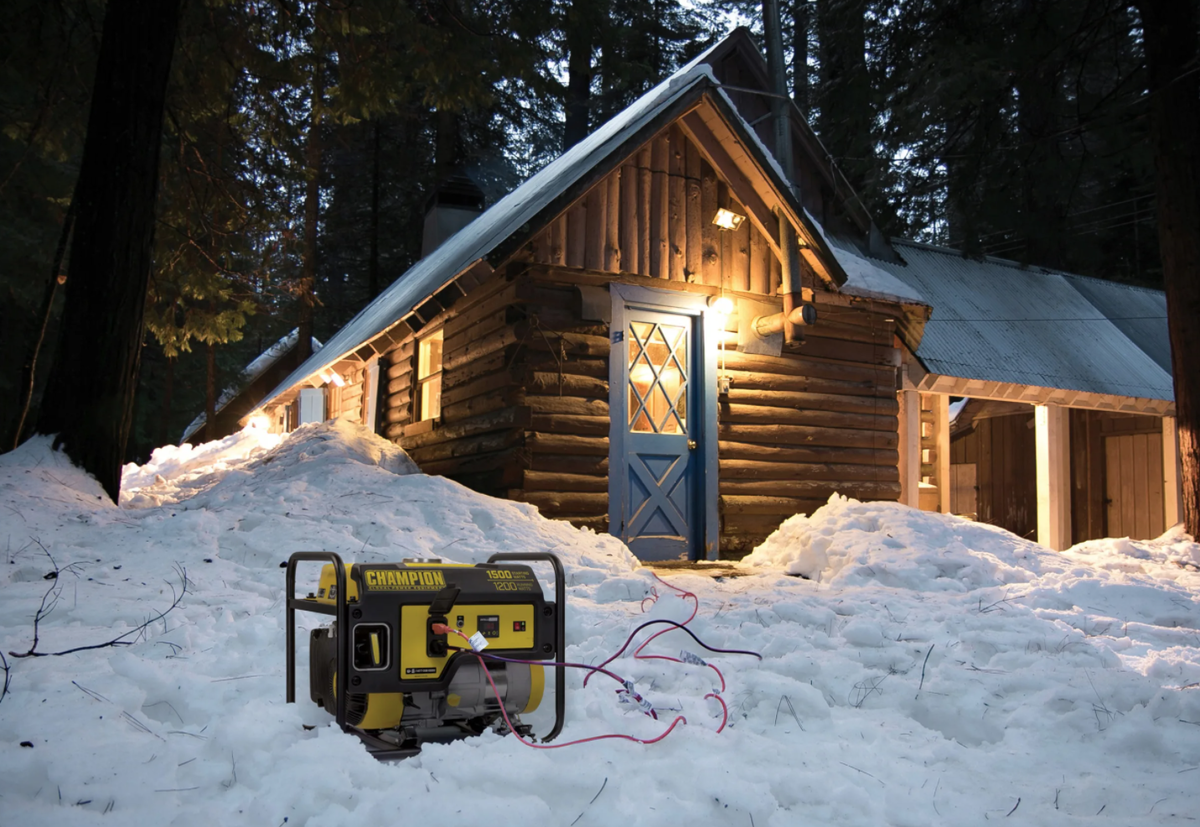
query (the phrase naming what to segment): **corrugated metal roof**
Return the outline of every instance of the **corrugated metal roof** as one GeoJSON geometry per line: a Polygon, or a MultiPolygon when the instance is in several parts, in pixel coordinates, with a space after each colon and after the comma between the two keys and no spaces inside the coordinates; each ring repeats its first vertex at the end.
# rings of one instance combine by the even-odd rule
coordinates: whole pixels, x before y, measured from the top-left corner
{"type": "Polygon", "coordinates": [[[1165,292],[1081,276],[1067,275],[1064,277],[1127,336],[1168,373],[1172,372],[1165,292]]]}
{"type": "Polygon", "coordinates": [[[1169,401],[1174,399],[1172,378],[1159,361],[1159,344],[1166,336],[1165,299],[1153,291],[1036,268],[1024,268],[1011,261],[965,258],[957,251],[895,239],[894,247],[907,264],[873,260],[874,264],[909,286],[934,307],[916,354],[930,372],[956,377],[1169,401]]]}

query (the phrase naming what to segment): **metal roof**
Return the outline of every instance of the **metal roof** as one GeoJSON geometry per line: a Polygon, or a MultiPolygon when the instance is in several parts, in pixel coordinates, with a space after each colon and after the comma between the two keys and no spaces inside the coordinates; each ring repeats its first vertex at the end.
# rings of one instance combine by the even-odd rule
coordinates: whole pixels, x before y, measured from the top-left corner
{"type": "Polygon", "coordinates": [[[899,279],[932,305],[933,311],[916,354],[929,371],[947,376],[1139,398],[1173,400],[1173,383],[1163,351],[1166,339],[1165,297],[1160,292],[989,258],[981,260],[965,257],[958,251],[896,239],[892,244],[906,264],[875,260],[871,263],[899,279]]]}

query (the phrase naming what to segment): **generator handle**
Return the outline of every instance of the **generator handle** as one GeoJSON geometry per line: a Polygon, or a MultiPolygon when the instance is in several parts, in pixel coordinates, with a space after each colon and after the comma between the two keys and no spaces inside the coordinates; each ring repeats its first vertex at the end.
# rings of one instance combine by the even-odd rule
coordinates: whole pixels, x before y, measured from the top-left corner
{"type": "MultiPolygon", "coordinates": [[[[286,659],[287,684],[286,693],[286,703],[295,703],[295,609],[334,615],[340,634],[344,637],[348,628],[348,614],[346,598],[346,572],[342,559],[337,553],[326,551],[302,551],[293,553],[288,559],[286,577],[286,624],[287,628],[286,659]],[[295,597],[295,576],[297,563],[307,561],[332,563],[334,570],[336,587],[335,606],[332,610],[326,605],[295,597]]],[[[335,717],[340,729],[347,731],[346,710],[349,684],[348,665],[344,647],[339,645],[336,649],[336,668],[337,684],[335,717]]]]}
{"type": "MultiPolygon", "coordinates": [[[[546,552],[495,553],[488,558],[488,563],[528,561],[542,561],[551,563],[555,573],[555,655],[560,664],[566,655],[565,630],[565,576],[562,564],[556,555],[546,552]]],[[[558,664],[555,668],[555,723],[549,734],[542,738],[543,743],[549,742],[559,735],[565,723],[565,666],[558,664]]]]}

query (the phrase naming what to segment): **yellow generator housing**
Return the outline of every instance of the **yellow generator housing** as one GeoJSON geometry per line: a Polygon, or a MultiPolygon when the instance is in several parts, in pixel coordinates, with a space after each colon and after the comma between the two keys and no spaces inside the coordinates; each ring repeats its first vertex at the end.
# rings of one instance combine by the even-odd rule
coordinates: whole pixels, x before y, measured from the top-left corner
{"type": "MultiPolygon", "coordinates": [[[[485,565],[457,565],[434,560],[413,560],[383,564],[345,564],[332,552],[296,552],[289,559],[287,573],[287,701],[295,701],[295,610],[331,615],[333,622],[310,631],[309,684],[311,700],[332,713],[344,730],[355,732],[379,759],[400,758],[417,753],[422,743],[448,741],[480,733],[489,727],[506,730],[500,705],[522,737],[531,733],[519,716],[539,708],[546,687],[543,665],[511,661],[554,661],[564,650],[564,584],[561,564],[553,554],[494,554],[485,565]],[[317,591],[304,598],[295,598],[296,564],[307,561],[324,562],[317,591]],[[551,562],[555,573],[555,602],[546,601],[533,569],[516,561],[551,562]],[[485,641],[486,668],[463,638],[434,631],[435,623],[485,641]]],[[[555,665],[556,722],[544,742],[560,733],[563,721],[565,669],[555,665]]]]}

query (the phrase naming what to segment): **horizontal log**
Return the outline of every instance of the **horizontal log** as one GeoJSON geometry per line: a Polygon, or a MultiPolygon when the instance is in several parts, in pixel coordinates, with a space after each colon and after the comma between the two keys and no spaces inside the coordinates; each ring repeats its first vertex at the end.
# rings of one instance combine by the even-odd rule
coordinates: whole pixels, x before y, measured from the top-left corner
{"type": "Polygon", "coordinates": [[[442,382],[444,394],[451,389],[505,369],[509,363],[510,355],[507,351],[497,351],[457,367],[453,370],[444,371],[442,382]]]}
{"type": "Polygon", "coordinates": [[[722,354],[728,368],[735,370],[753,371],[762,373],[826,378],[852,382],[867,382],[895,389],[896,373],[894,367],[879,366],[868,364],[854,364],[842,361],[827,361],[811,358],[803,351],[798,355],[767,356],[743,353],[736,350],[728,350],[722,354]]]}
{"type": "Polygon", "coordinates": [[[405,420],[400,422],[388,424],[384,427],[383,436],[387,439],[398,443],[402,437],[404,429],[408,423],[405,420]]]}
{"type": "Polygon", "coordinates": [[[780,524],[793,515],[759,515],[744,514],[733,516],[726,516],[722,518],[722,533],[763,537],[768,536],[776,530],[780,524]]]}
{"type": "Polygon", "coordinates": [[[441,410],[441,419],[446,423],[460,421],[471,417],[505,408],[524,404],[522,400],[523,394],[518,390],[514,388],[472,397],[464,401],[450,405],[443,404],[441,410]]]}
{"type": "Polygon", "coordinates": [[[764,495],[722,495],[719,499],[721,512],[726,515],[779,515],[788,516],[799,513],[811,514],[828,501],[821,499],[806,499],[764,495]]]}
{"type": "Polygon", "coordinates": [[[608,359],[585,358],[569,355],[567,359],[560,364],[557,353],[553,354],[545,350],[541,351],[526,349],[512,357],[515,363],[532,370],[559,373],[567,374],[608,380],[609,372],[608,359]]]}
{"type": "Polygon", "coordinates": [[[420,465],[456,457],[464,457],[493,452],[498,452],[513,446],[519,447],[523,439],[523,432],[510,430],[492,432],[473,437],[408,449],[409,456],[420,465]]]}
{"type": "Polygon", "coordinates": [[[385,409],[398,409],[409,413],[410,404],[412,397],[412,393],[410,389],[405,389],[396,393],[388,395],[385,400],[385,409]]]}
{"type": "Polygon", "coordinates": [[[389,380],[412,372],[411,348],[407,355],[401,356],[394,352],[385,372],[386,375],[389,380]]]}
{"type": "Polygon", "coordinates": [[[608,476],[595,476],[584,474],[525,470],[523,486],[526,491],[598,492],[608,492],[608,476]]]}
{"type": "Polygon", "coordinates": [[[601,399],[608,400],[609,382],[594,377],[546,371],[527,371],[520,372],[514,379],[524,385],[529,393],[601,399]]]}
{"type": "Polygon", "coordinates": [[[521,460],[521,449],[517,447],[509,447],[500,451],[482,452],[449,457],[444,459],[426,461],[418,464],[425,474],[449,475],[455,473],[476,473],[495,470],[507,467],[519,468],[521,460]]]}
{"type": "Polygon", "coordinates": [[[527,467],[540,471],[576,473],[606,477],[608,473],[609,461],[607,456],[576,454],[551,454],[543,452],[532,452],[527,449],[527,467]]]}
{"type": "Polygon", "coordinates": [[[875,328],[838,324],[819,317],[817,324],[804,328],[804,334],[806,338],[810,337],[835,341],[844,341],[877,346],[892,347],[894,343],[894,325],[888,324],[875,328]]]}
{"type": "Polygon", "coordinates": [[[522,472],[520,468],[514,465],[509,465],[492,470],[477,472],[451,472],[443,475],[473,490],[493,496],[502,496],[503,492],[512,488],[512,486],[519,485],[522,472]]]}
{"type": "Polygon", "coordinates": [[[394,394],[408,389],[412,383],[413,375],[411,370],[407,370],[389,381],[386,389],[388,394],[394,394]]]}
{"type": "Polygon", "coordinates": [[[606,514],[600,516],[571,516],[558,518],[569,522],[576,527],[581,529],[585,528],[590,529],[598,534],[608,534],[608,518],[606,514]]]}
{"type": "Polygon", "coordinates": [[[897,416],[899,408],[895,395],[883,397],[854,396],[777,390],[757,390],[745,389],[734,386],[722,399],[734,403],[836,412],[857,413],[888,416],[897,416]]]}
{"type": "Polygon", "coordinates": [[[718,406],[718,421],[733,423],[750,423],[808,425],[835,428],[889,432],[895,433],[898,429],[897,416],[878,416],[867,414],[817,410],[808,410],[721,402],[718,406]]]}
{"type": "Polygon", "coordinates": [[[743,391],[760,390],[811,393],[879,398],[895,397],[895,374],[890,373],[880,381],[875,377],[860,381],[835,379],[808,375],[790,375],[778,373],[743,370],[733,370],[728,367],[720,372],[730,377],[732,389],[743,391]]]}
{"type": "Polygon", "coordinates": [[[757,547],[766,539],[766,535],[742,534],[731,534],[723,533],[720,538],[719,547],[719,559],[735,561],[743,558],[757,547]]]}
{"type": "Polygon", "coordinates": [[[901,363],[899,352],[895,347],[869,344],[832,339],[825,339],[818,336],[806,336],[806,341],[801,349],[801,353],[810,356],[841,360],[852,363],[897,366],[901,363]]]}
{"type": "Polygon", "coordinates": [[[442,399],[443,406],[453,404],[478,396],[495,393],[514,385],[514,378],[509,371],[500,370],[477,378],[472,381],[458,384],[451,388],[443,388],[442,399]]]}
{"type": "Polygon", "coordinates": [[[785,424],[776,425],[731,423],[723,422],[718,425],[718,439],[727,441],[747,443],[824,446],[835,447],[897,449],[898,442],[897,433],[892,432],[805,426],[785,424]]]}
{"type": "Polygon", "coordinates": [[[607,513],[608,503],[608,493],[589,492],[533,491],[517,490],[510,492],[510,499],[533,504],[545,515],[559,514],[568,515],[578,514],[582,515],[607,513]]]}
{"type": "Polygon", "coordinates": [[[511,407],[463,420],[455,423],[445,424],[429,432],[403,438],[402,445],[405,449],[417,448],[496,430],[511,428],[518,429],[529,427],[530,413],[527,407],[511,407]]]}
{"type": "Polygon", "coordinates": [[[389,424],[409,421],[411,412],[407,403],[406,405],[390,405],[383,411],[383,421],[389,424]]]}
{"type": "Polygon", "coordinates": [[[536,458],[536,454],[580,455],[609,457],[609,440],[607,436],[602,437],[538,431],[525,434],[525,446],[536,458]]]}
{"type": "Polygon", "coordinates": [[[529,330],[526,322],[520,322],[514,325],[507,325],[488,332],[486,336],[474,339],[452,350],[447,350],[443,357],[443,370],[452,371],[470,362],[476,361],[488,355],[501,351],[505,348],[522,340],[529,330]]]}
{"type": "Polygon", "coordinates": [[[846,480],[899,481],[899,472],[895,466],[878,466],[838,463],[793,463],[732,459],[720,459],[719,464],[719,479],[768,480],[846,480]]]}
{"type": "Polygon", "coordinates": [[[607,418],[609,414],[609,406],[607,400],[595,399],[586,399],[577,397],[565,396],[526,395],[524,403],[530,407],[535,416],[539,414],[558,414],[576,416],[587,416],[592,417],[599,416],[607,418]]]}
{"type": "MultiPolygon", "coordinates": [[[[481,291],[480,297],[469,304],[465,304],[460,308],[456,305],[457,313],[454,318],[447,321],[444,328],[444,335],[449,338],[476,325],[480,319],[515,304],[526,302],[531,294],[529,287],[518,281],[514,282],[497,281],[492,288],[485,293],[481,291]]],[[[460,304],[474,299],[474,294],[461,299],[460,304]]]]}
{"type": "Polygon", "coordinates": [[[784,481],[755,481],[722,479],[719,483],[720,495],[768,495],[807,499],[826,499],[835,492],[856,499],[877,500],[894,500],[900,497],[900,482],[877,482],[856,480],[784,481]]]}
{"type": "Polygon", "coordinates": [[[532,417],[531,427],[533,430],[554,433],[593,436],[607,436],[610,428],[609,418],[604,416],[565,415],[553,414],[539,414],[532,417]]]}
{"type": "Polygon", "coordinates": [[[871,466],[895,466],[899,463],[898,451],[885,449],[815,446],[786,446],[728,441],[718,441],[718,453],[721,460],[732,459],[760,460],[771,462],[831,462],[861,464],[871,466]]]}

